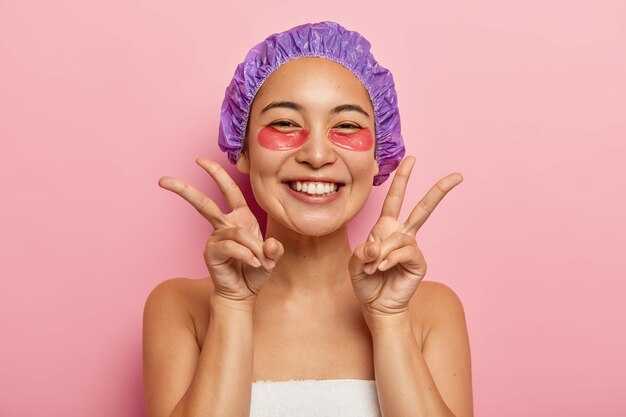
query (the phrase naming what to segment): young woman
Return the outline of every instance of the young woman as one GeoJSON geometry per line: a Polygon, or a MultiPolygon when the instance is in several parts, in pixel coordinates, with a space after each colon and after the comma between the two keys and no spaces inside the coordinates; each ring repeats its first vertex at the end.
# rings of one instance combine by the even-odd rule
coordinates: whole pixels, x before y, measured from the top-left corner
{"type": "Polygon", "coordinates": [[[248,173],[255,198],[267,214],[265,237],[236,184],[218,163],[202,158],[197,160],[219,187],[229,207],[225,212],[193,186],[172,177],[162,177],[158,185],[182,196],[214,226],[203,254],[210,276],[200,280],[180,278],[163,282],[150,293],[144,311],[144,377],[149,417],[189,416],[374,416],[395,417],[424,416],[469,417],[473,415],[469,342],[462,304],[452,290],[440,283],[425,281],[426,263],[416,241],[416,233],[448,191],[463,180],[457,172],[440,179],[405,219],[398,219],[414,160],[404,154],[392,75],[372,58],[367,40],[331,21],[304,25],[273,35],[254,48],[239,67],[226,93],[220,126],[220,145],[241,172],[248,173]],[[380,184],[398,167],[378,219],[365,242],[351,249],[348,238],[348,223],[363,207],[374,184],[380,184]]]}

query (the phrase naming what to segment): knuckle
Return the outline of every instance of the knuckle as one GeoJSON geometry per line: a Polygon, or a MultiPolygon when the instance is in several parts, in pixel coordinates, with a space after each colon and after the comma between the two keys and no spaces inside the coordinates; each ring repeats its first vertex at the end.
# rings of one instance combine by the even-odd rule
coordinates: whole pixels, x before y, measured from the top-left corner
{"type": "Polygon", "coordinates": [[[446,182],[444,178],[443,180],[439,181],[434,186],[444,194],[448,192],[449,191],[447,185],[446,187],[446,182]]]}
{"type": "Polygon", "coordinates": [[[202,213],[203,212],[208,212],[210,208],[212,202],[210,198],[203,196],[203,198],[202,198],[197,206],[197,210],[202,213]]]}
{"type": "Polygon", "coordinates": [[[218,243],[212,241],[208,241],[204,248],[203,255],[206,258],[211,257],[215,252],[217,248],[218,243]]]}
{"type": "Polygon", "coordinates": [[[388,194],[388,196],[392,198],[403,199],[405,193],[399,190],[390,190],[388,194]]]}
{"type": "Polygon", "coordinates": [[[220,242],[220,243],[222,247],[225,251],[232,252],[237,248],[237,244],[234,241],[230,240],[224,240],[220,242]]]}
{"type": "Polygon", "coordinates": [[[223,185],[223,190],[226,192],[239,188],[232,178],[228,177],[229,178],[225,178],[222,185],[223,185]]]}
{"type": "Polygon", "coordinates": [[[417,246],[417,242],[416,241],[415,236],[405,233],[403,235],[403,240],[406,245],[417,246]]]}
{"type": "Polygon", "coordinates": [[[402,231],[394,231],[390,236],[390,237],[403,243],[407,241],[407,239],[408,235],[402,231]]]}
{"type": "Polygon", "coordinates": [[[235,239],[239,241],[243,240],[246,237],[247,233],[246,229],[243,229],[245,228],[239,226],[235,226],[235,227],[228,228],[231,229],[231,236],[235,239]]]}
{"type": "Polygon", "coordinates": [[[190,189],[190,185],[187,182],[181,181],[182,185],[179,190],[179,194],[186,194],[188,193],[190,189]]]}
{"type": "Polygon", "coordinates": [[[430,204],[425,200],[421,200],[418,204],[419,207],[425,211],[429,213],[431,213],[433,209],[432,205],[430,204]]]}
{"type": "Polygon", "coordinates": [[[226,234],[226,229],[214,229],[211,235],[209,236],[208,240],[213,242],[217,242],[218,241],[223,240],[226,234]]]}

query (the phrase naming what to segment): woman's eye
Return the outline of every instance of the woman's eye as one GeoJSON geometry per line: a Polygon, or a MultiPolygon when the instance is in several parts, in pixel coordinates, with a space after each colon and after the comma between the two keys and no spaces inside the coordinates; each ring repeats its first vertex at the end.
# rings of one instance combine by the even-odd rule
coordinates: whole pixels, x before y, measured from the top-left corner
{"type": "Polygon", "coordinates": [[[288,121],[279,121],[271,123],[271,126],[276,126],[284,128],[295,127],[296,127],[295,125],[288,121]]]}
{"type": "Polygon", "coordinates": [[[350,123],[343,123],[339,125],[338,124],[338,128],[343,129],[359,129],[360,127],[360,126],[350,123]]]}

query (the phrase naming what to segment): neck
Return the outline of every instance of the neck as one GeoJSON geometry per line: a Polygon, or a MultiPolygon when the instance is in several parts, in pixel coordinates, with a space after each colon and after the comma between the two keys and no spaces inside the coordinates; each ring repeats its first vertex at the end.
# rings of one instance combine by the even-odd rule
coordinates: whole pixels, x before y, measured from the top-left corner
{"type": "Polygon", "coordinates": [[[285,253],[278,263],[268,283],[274,287],[294,295],[301,294],[308,294],[312,292],[323,293],[335,292],[349,283],[348,261],[352,253],[349,241],[347,225],[327,235],[321,236],[306,236],[298,233],[268,218],[266,238],[273,237],[283,244],[285,253]]]}

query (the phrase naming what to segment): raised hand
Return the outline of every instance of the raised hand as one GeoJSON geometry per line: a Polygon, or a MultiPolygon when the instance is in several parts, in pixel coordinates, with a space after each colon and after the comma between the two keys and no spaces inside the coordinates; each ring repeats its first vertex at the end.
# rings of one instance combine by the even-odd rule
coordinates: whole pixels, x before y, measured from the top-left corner
{"type": "Polygon", "coordinates": [[[410,300],[426,273],[427,266],[423,255],[417,245],[415,235],[439,203],[448,192],[462,181],[462,175],[453,173],[438,181],[421,200],[404,223],[398,220],[409,177],[415,162],[414,157],[406,157],[398,168],[382,208],[381,215],[371,231],[366,242],[357,246],[349,262],[349,268],[353,286],[357,297],[370,311],[378,314],[391,315],[406,311],[410,300]]]}
{"type": "Polygon", "coordinates": [[[189,184],[172,177],[162,177],[159,181],[160,186],[181,196],[200,212],[211,224],[214,230],[207,242],[204,252],[204,259],[215,287],[215,295],[237,301],[254,298],[268,278],[274,267],[284,252],[282,244],[272,237],[264,241],[257,220],[249,208],[244,197],[236,183],[218,163],[200,157],[196,162],[209,173],[221,191],[231,211],[225,214],[211,199],[189,184]]]}

